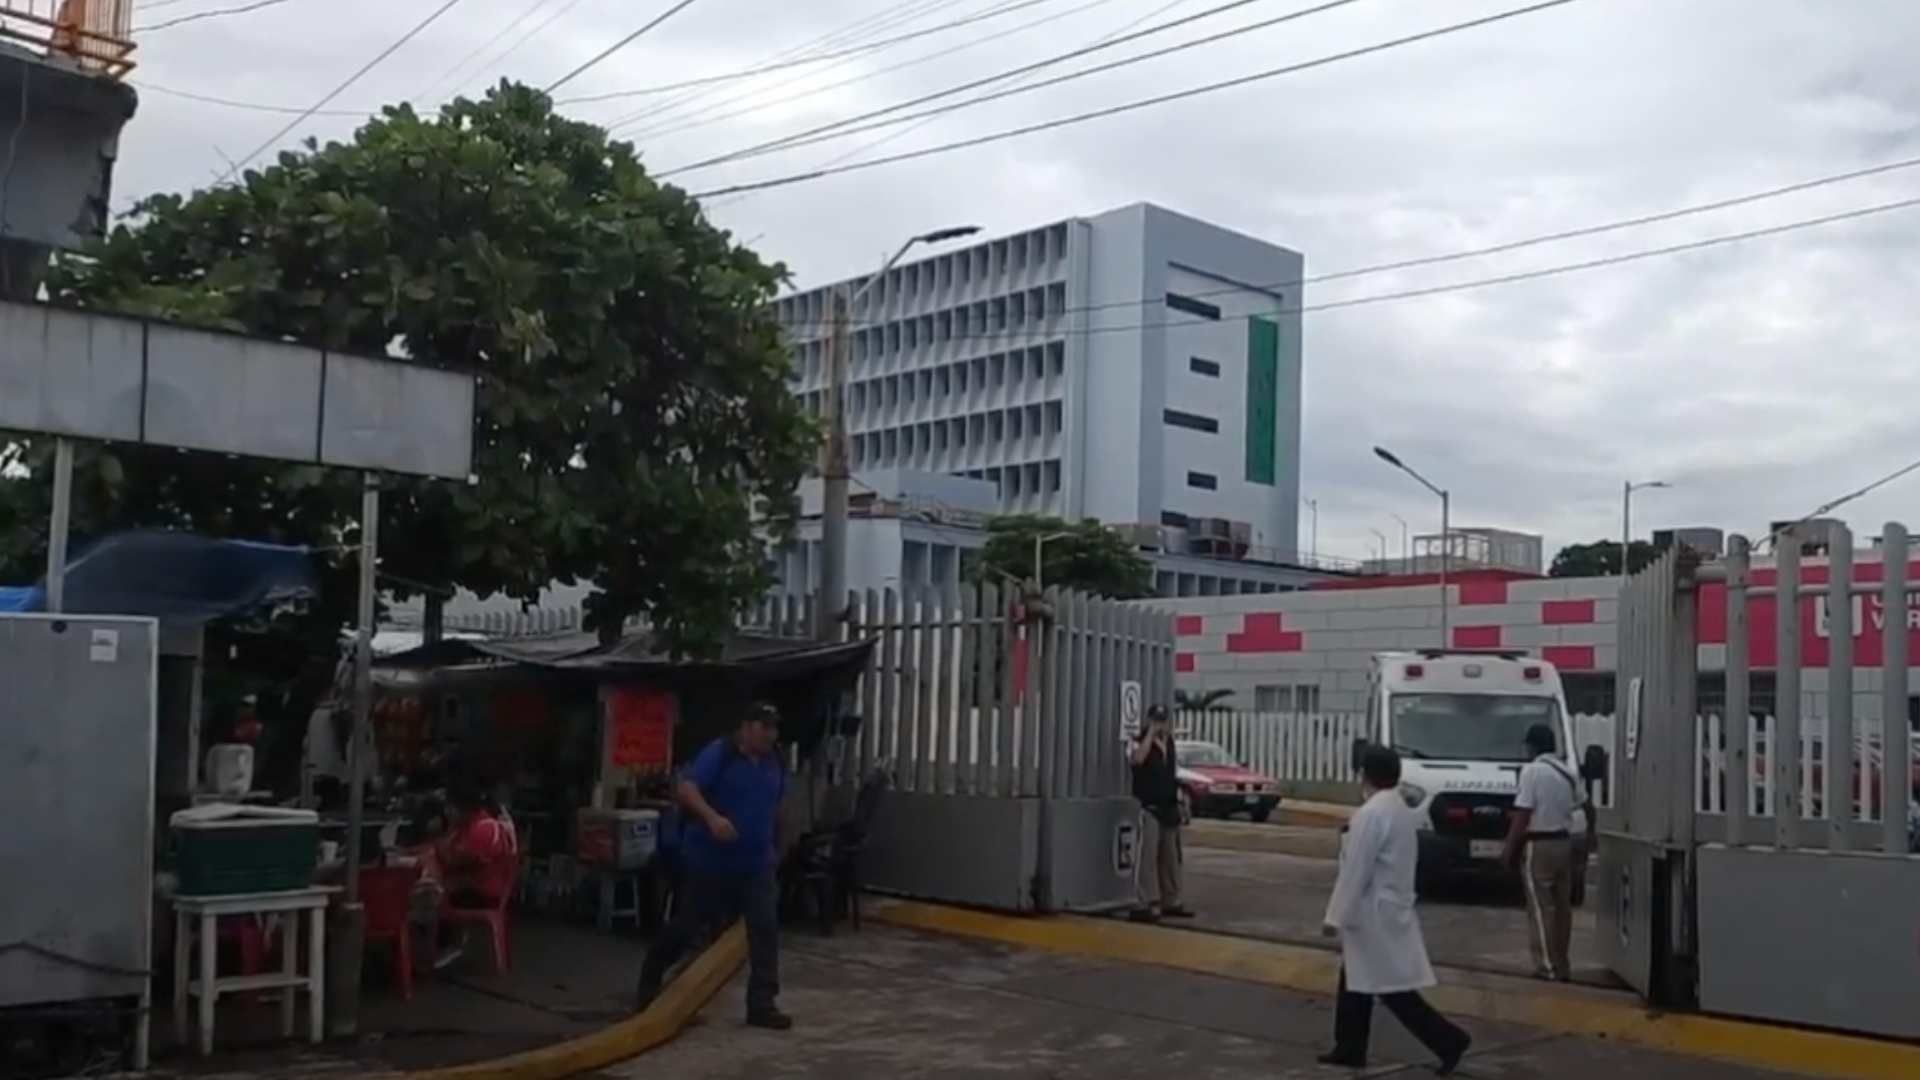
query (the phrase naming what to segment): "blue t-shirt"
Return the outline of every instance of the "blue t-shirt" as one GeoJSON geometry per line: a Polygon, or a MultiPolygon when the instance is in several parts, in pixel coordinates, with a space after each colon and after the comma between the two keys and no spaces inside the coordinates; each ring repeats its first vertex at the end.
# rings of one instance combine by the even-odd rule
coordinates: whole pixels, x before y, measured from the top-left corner
{"type": "Polygon", "coordinates": [[[714,811],[731,821],[738,835],[732,843],[721,843],[709,833],[704,823],[687,814],[682,840],[682,855],[689,869],[710,873],[753,874],[772,867],[777,860],[776,825],[786,782],[784,766],[776,755],[770,754],[757,761],[740,752],[730,739],[722,738],[707,745],[686,769],[682,778],[694,784],[714,811]]]}

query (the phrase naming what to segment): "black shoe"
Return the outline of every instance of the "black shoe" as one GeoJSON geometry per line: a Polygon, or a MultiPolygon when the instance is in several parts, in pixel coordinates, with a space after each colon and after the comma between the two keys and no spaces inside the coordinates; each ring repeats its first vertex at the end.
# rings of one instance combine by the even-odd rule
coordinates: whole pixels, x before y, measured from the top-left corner
{"type": "Polygon", "coordinates": [[[1196,913],[1192,910],[1183,906],[1166,907],[1162,912],[1163,918],[1182,919],[1192,919],[1196,917],[1196,913]]]}
{"type": "Polygon", "coordinates": [[[1357,1056],[1346,1054],[1336,1050],[1319,1055],[1317,1059],[1318,1063],[1326,1066],[1356,1069],[1363,1069],[1367,1067],[1365,1058],[1357,1056]]]}
{"type": "Polygon", "coordinates": [[[1150,909],[1143,908],[1134,910],[1128,914],[1128,921],[1145,924],[1154,924],[1160,922],[1160,915],[1150,909]]]}
{"type": "Polygon", "coordinates": [[[1456,1070],[1472,1045],[1472,1039],[1468,1035],[1452,1053],[1442,1058],[1440,1064],[1436,1066],[1434,1071],[1436,1076],[1451,1076],[1456,1070]]]}
{"type": "Polygon", "coordinates": [[[749,1012],[746,1021],[747,1025],[771,1031],[789,1031],[793,1026],[793,1018],[775,1008],[771,1008],[749,1012]]]}

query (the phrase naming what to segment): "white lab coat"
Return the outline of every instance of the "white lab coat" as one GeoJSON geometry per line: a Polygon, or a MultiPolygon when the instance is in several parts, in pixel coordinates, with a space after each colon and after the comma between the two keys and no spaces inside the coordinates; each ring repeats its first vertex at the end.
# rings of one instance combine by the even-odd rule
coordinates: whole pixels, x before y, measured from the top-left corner
{"type": "Polygon", "coordinates": [[[1413,814],[1397,791],[1376,792],[1352,817],[1341,844],[1339,874],[1324,920],[1339,930],[1348,989],[1358,993],[1387,994],[1422,989],[1436,984],[1414,908],[1416,899],[1417,829],[1413,814]]]}

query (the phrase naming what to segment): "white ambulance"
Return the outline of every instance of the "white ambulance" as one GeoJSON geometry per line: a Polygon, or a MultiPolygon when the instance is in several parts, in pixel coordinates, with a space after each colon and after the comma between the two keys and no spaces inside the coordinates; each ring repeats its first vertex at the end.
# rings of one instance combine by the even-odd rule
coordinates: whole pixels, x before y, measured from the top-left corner
{"type": "MultiPolygon", "coordinates": [[[[1367,740],[1396,749],[1402,760],[1401,795],[1419,816],[1419,875],[1423,890],[1447,875],[1466,871],[1499,872],[1520,768],[1530,760],[1524,739],[1531,726],[1544,723],[1555,731],[1563,758],[1573,743],[1573,731],[1558,672],[1552,664],[1519,652],[1459,650],[1376,653],[1370,670],[1367,740]]],[[[1572,831],[1576,839],[1576,904],[1585,896],[1585,818],[1577,812],[1572,831]]],[[[1604,752],[1595,747],[1578,767],[1583,778],[1605,774],[1604,752]]]]}

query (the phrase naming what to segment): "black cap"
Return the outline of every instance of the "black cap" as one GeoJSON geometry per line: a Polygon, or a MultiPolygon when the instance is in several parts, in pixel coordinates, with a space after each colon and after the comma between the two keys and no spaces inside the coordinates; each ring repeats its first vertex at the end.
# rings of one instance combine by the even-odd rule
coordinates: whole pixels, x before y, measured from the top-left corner
{"type": "Polygon", "coordinates": [[[1537,753],[1552,753],[1557,749],[1558,740],[1552,727],[1544,723],[1536,723],[1529,728],[1524,738],[1524,745],[1537,753]]]}

